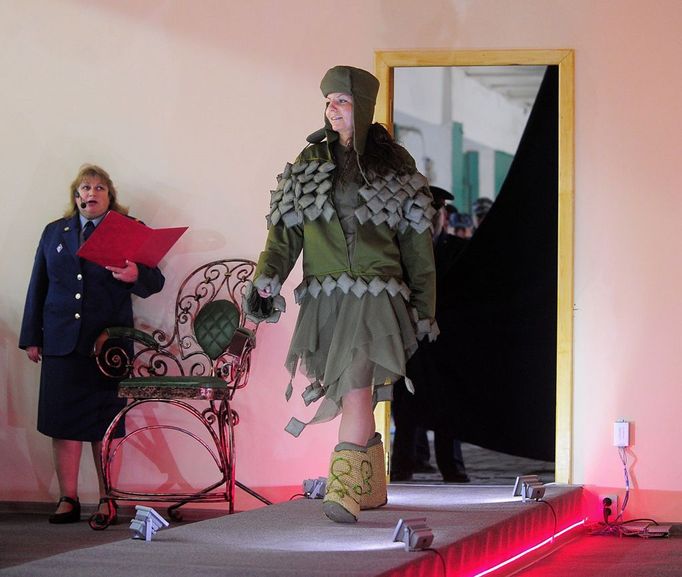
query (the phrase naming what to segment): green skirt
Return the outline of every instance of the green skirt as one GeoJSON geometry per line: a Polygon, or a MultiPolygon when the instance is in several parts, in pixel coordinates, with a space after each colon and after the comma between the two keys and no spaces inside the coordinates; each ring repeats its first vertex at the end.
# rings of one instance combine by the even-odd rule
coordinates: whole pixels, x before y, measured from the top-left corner
{"type": "MultiPolygon", "coordinates": [[[[298,369],[311,383],[302,394],[306,404],[321,400],[318,411],[311,421],[306,424],[293,417],[285,429],[297,437],[307,424],[325,422],[340,414],[342,397],[354,388],[374,387],[375,401],[390,399],[390,384],[405,374],[406,361],[418,347],[415,332],[405,300],[400,294],[392,296],[385,290],[375,296],[368,292],[359,298],[352,292],[345,293],[338,288],[328,295],[323,291],[315,298],[309,292],[303,298],[285,366],[293,377],[298,369]]],[[[286,397],[291,396],[292,388],[291,382],[286,397]]]]}

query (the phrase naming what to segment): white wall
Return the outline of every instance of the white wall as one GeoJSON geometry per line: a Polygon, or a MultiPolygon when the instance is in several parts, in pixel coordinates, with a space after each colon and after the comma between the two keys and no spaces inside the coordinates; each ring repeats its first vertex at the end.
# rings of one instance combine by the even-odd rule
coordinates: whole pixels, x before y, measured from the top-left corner
{"type": "Polygon", "coordinates": [[[422,67],[420,68],[395,68],[394,73],[394,110],[406,114],[433,125],[440,125],[451,122],[450,104],[444,96],[450,94],[450,79],[452,71],[448,68],[436,67],[422,67]]]}
{"type": "Polygon", "coordinates": [[[414,156],[419,170],[429,178],[430,183],[452,191],[452,123],[462,123],[464,151],[475,150],[479,152],[479,196],[494,199],[496,195],[494,156],[497,150],[514,156],[526,124],[529,112],[465,74],[464,70],[454,68],[424,67],[420,68],[396,68],[394,72],[394,124],[399,127],[399,141],[414,156]],[[425,156],[432,160],[428,171],[424,160],[425,156]]]}
{"type": "Polygon", "coordinates": [[[528,113],[499,94],[469,76],[462,70],[455,68],[426,67],[422,68],[396,68],[394,72],[394,111],[413,117],[430,125],[448,125],[452,122],[463,123],[463,136],[467,139],[514,156],[527,121],[528,113]]]}
{"type": "Polygon", "coordinates": [[[452,73],[452,85],[451,89],[452,103],[452,120],[463,124],[463,134],[465,138],[514,156],[529,115],[520,107],[512,104],[500,94],[486,87],[480,83],[466,76],[465,72],[454,69],[452,73]]]}
{"type": "MultiPolygon", "coordinates": [[[[304,135],[322,125],[322,101],[316,86],[327,67],[342,62],[372,69],[374,50],[414,49],[574,48],[576,55],[575,365],[573,479],[595,491],[623,486],[622,470],[611,442],[611,424],[619,416],[635,422],[632,515],[682,519],[682,462],[679,458],[682,357],[679,336],[682,279],[680,253],[675,234],[682,219],[679,171],[682,78],[677,72],[682,6],[677,0],[574,0],[427,0],[418,4],[407,0],[349,0],[341,13],[333,3],[255,0],[245,3],[120,0],[5,0],[0,6],[0,56],[2,128],[0,132],[0,232],[2,292],[0,296],[0,451],[0,500],[53,500],[57,495],[48,440],[35,432],[38,371],[16,347],[23,300],[36,242],[45,223],[59,216],[67,197],[66,186],[82,161],[96,161],[113,173],[125,202],[151,226],[190,225],[190,231],[163,265],[170,288],[193,265],[220,256],[256,257],[265,237],[264,216],[275,174],[304,144],[304,135]]],[[[235,403],[243,419],[238,430],[239,480],[253,486],[297,484],[302,478],[323,474],[336,424],[319,427],[294,440],[281,431],[294,410],[282,398],[287,376],[281,366],[296,311],[290,298],[290,311],[279,325],[265,327],[260,336],[251,383],[235,403]]],[[[149,323],[168,316],[167,292],[138,305],[140,320],[149,323]]],[[[94,476],[88,462],[82,467],[83,500],[95,500],[94,476]]]]}
{"type": "Polygon", "coordinates": [[[396,110],[394,114],[394,124],[398,129],[395,133],[401,145],[407,149],[416,161],[418,170],[428,178],[430,184],[441,187],[447,190],[452,191],[452,128],[451,123],[439,124],[432,124],[396,110]]]}

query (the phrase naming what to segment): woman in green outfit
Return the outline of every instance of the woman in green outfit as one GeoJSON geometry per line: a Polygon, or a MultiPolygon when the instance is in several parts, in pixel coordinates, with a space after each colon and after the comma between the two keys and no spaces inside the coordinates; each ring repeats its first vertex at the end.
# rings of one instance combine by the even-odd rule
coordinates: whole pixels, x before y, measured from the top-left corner
{"type": "MultiPolygon", "coordinates": [[[[279,291],[302,251],[304,280],[294,291],[300,310],[286,362],[292,378],[299,368],[311,382],[302,394],[306,404],[320,400],[320,406],[311,423],[327,421],[341,413],[338,444],[332,454],[323,509],[328,518],[338,522],[356,522],[360,510],[386,504],[386,482],[381,437],[374,429],[373,408],[377,401],[390,399],[390,385],[405,373],[406,361],[416,349],[418,338],[435,338],[438,332],[435,322],[435,271],[431,239],[432,199],[425,178],[417,172],[413,158],[380,125],[372,122],[379,82],[370,72],[347,66],[337,66],[326,72],[320,87],[326,99],[325,127],[308,137],[309,144],[292,164],[287,164],[272,195],[268,220],[269,234],[255,273],[254,287],[244,300],[248,315],[255,320],[276,321],[285,304],[279,291]]],[[[293,417],[286,428],[297,437],[306,424],[293,417]]],[[[289,399],[293,387],[291,381],[286,393],[289,399]]]]}

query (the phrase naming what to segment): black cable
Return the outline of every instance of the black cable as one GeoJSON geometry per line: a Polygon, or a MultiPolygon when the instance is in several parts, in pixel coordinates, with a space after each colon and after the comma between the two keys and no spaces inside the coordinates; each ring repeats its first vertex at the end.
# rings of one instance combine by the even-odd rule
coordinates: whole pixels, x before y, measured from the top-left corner
{"type": "Polygon", "coordinates": [[[621,522],[621,525],[625,525],[630,523],[637,522],[647,521],[655,525],[659,525],[659,523],[652,519],[648,518],[640,518],[636,519],[633,519],[626,521],[621,522]]]}
{"type": "Polygon", "coordinates": [[[441,562],[443,570],[443,577],[447,577],[447,568],[445,560],[441,553],[437,550],[433,548],[425,548],[422,550],[434,552],[441,562]]]}
{"type": "Polygon", "coordinates": [[[622,519],[629,500],[630,490],[630,482],[628,468],[627,447],[618,447],[618,452],[623,468],[625,487],[626,491],[620,508],[616,510],[616,516],[613,522],[609,522],[607,516],[604,517],[604,522],[594,523],[588,527],[589,534],[602,536],[606,535],[629,536],[633,536],[648,537],[647,529],[652,525],[657,526],[659,522],[648,518],[632,519],[624,522],[622,519]],[[628,527],[628,524],[636,522],[649,522],[649,525],[639,529],[628,527]]]}
{"type": "Polygon", "coordinates": [[[556,537],[558,521],[556,512],[552,505],[547,501],[543,499],[538,499],[538,502],[545,503],[550,509],[553,515],[554,519],[554,528],[552,534],[552,541],[554,541],[555,535],[556,537]]]}
{"type": "Polygon", "coordinates": [[[307,496],[306,494],[302,493],[298,493],[293,495],[289,498],[289,502],[290,501],[297,497],[301,497],[306,498],[307,496]]]}
{"type": "Polygon", "coordinates": [[[592,535],[604,536],[615,535],[619,537],[628,536],[633,536],[648,537],[647,529],[651,526],[656,526],[660,524],[653,519],[647,518],[639,518],[615,523],[596,523],[588,527],[589,534],[592,535]],[[631,528],[627,525],[637,522],[649,522],[647,526],[640,528],[631,528]]]}

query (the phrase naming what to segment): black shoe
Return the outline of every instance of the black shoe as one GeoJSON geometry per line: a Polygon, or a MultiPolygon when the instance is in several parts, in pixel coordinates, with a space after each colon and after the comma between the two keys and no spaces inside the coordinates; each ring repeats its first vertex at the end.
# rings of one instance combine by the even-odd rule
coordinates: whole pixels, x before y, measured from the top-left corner
{"type": "Polygon", "coordinates": [[[390,473],[390,482],[404,482],[412,480],[412,472],[403,471],[397,470],[392,470],[390,473]]]}
{"type": "Polygon", "coordinates": [[[447,475],[443,475],[443,479],[444,483],[469,483],[470,479],[466,473],[462,472],[457,472],[447,475]]]}
{"type": "Polygon", "coordinates": [[[428,462],[417,462],[414,468],[414,472],[419,473],[436,473],[437,469],[428,462]]]}
{"type": "Polygon", "coordinates": [[[98,511],[89,517],[89,525],[94,530],[101,530],[105,529],[110,525],[115,525],[118,521],[117,510],[118,508],[116,503],[112,498],[104,497],[99,499],[99,505],[106,503],[108,506],[108,513],[103,513],[98,511]]]}
{"type": "Polygon", "coordinates": [[[76,498],[75,500],[66,496],[62,496],[59,500],[58,504],[62,502],[68,503],[72,505],[72,509],[64,513],[55,513],[49,516],[48,521],[53,524],[63,524],[79,522],[80,520],[81,508],[79,500],[76,498]]]}

